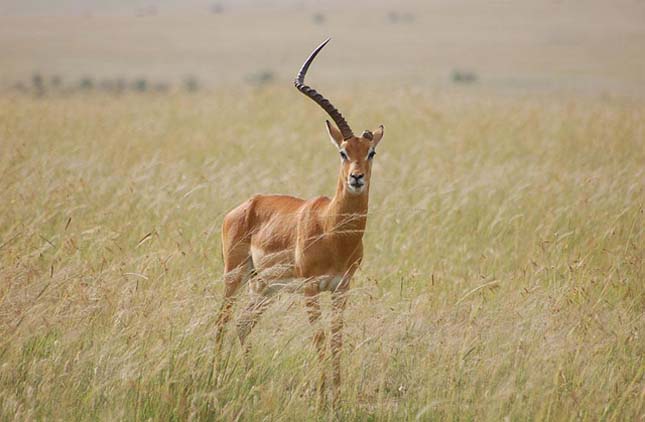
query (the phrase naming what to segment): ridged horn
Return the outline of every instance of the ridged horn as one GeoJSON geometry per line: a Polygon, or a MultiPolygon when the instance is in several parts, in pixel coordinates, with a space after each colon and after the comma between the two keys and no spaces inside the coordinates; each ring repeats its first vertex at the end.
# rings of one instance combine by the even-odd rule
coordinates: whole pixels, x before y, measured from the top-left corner
{"type": "Polygon", "coordinates": [[[322,48],[331,40],[328,38],[314,50],[304,63],[301,68],[294,82],[295,87],[306,96],[310,98],[326,111],[334,121],[341,132],[345,140],[346,140],[354,136],[352,130],[343,116],[331,103],[329,100],[324,97],[314,89],[304,84],[304,79],[309,67],[322,48]]]}

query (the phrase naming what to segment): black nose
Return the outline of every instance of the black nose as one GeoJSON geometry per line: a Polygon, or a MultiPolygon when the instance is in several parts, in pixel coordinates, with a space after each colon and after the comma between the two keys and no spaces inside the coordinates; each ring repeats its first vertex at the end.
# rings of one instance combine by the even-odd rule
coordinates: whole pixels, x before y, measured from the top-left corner
{"type": "Polygon", "coordinates": [[[349,176],[357,181],[361,181],[359,180],[363,179],[364,175],[362,174],[352,174],[349,176]]]}

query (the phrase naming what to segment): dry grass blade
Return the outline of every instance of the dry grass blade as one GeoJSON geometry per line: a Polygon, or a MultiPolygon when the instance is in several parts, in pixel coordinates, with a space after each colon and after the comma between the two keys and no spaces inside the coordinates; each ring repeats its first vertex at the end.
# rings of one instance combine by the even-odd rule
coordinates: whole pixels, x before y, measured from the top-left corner
{"type": "Polygon", "coordinates": [[[486,289],[495,289],[499,287],[500,281],[498,280],[493,280],[477,287],[471,290],[462,296],[456,303],[457,306],[459,304],[472,295],[477,292],[486,289]]]}

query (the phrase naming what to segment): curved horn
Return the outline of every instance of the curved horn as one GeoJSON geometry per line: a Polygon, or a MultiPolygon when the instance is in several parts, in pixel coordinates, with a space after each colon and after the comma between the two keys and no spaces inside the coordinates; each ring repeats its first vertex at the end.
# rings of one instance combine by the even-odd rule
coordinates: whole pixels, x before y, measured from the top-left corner
{"type": "Polygon", "coordinates": [[[345,140],[346,140],[354,136],[352,131],[342,114],[324,97],[314,89],[304,84],[304,79],[309,67],[319,52],[330,41],[330,37],[314,50],[302,66],[294,82],[296,88],[323,108],[332,118],[340,130],[345,140]]]}

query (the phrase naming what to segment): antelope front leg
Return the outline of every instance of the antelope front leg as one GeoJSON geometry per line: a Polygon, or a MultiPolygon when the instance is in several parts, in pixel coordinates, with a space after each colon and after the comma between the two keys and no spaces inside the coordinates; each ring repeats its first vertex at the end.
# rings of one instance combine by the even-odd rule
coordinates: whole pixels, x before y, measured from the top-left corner
{"type": "Polygon", "coordinates": [[[248,270],[248,264],[244,263],[232,270],[225,272],[223,277],[225,286],[224,296],[216,323],[215,340],[215,350],[217,355],[221,350],[224,332],[227,324],[232,316],[232,309],[235,303],[237,292],[244,281],[244,275],[248,270]]]}
{"type": "Polygon", "coordinates": [[[325,331],[319,324],[321,313],[318,292],[314,290],[305,290],[305,303],[308,315],[309,322],[315,330],[314,334],[313,341],[318,353],[320,366],[320,380],[317,389],[318,389],[320,405],[322,406],[325,401],[325,360],[326,356],[325,337],[325,331]]]}
{"type": "Polygon", "coordinates": [[[333,313],[331,327],[332,336],[331,340],[333,392],[333,404],[335,408],[338,405],[340,397],[341,371],[342,330],[343,326],[343,314],[346,304],[346,291],[336,291],[332,293],[332,311],[333,313]]]}

